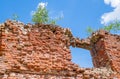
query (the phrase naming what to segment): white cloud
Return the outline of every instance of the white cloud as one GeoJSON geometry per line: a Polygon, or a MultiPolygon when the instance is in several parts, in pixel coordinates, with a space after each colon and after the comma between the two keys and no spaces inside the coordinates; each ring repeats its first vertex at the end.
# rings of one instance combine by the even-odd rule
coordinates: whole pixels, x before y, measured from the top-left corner
{"type": "Polygon", "coordinates": [[[105,4],[109,5],[114,8],[113,11],[106,13],[104,13],[101,17],[101,23],[104,24],[108,24],[108,23],[113,21],[116,20],[120,20],[120,0],[104,0],[105,4]]]}
{"type": "Polygon", "coordinates": [[[54,11],[50,11],[49,15],[51,19],[60,19],[64,18],[64,14],[63,11],[58,12],[54,11]]]}
{"type": "Polygon", "coordinates": [[[113,7],[115,7],[119,6],[120,2],[120,0],[104,0],[105,4],[109,4],[113,7]]]}
{"type": "Polygon", "coordinates": [[[41,2],[39,3],[37,8],[41,7],[42,9],[46,7],[48,3],[47,2],[43,3],[45,2],[41,2]]]}

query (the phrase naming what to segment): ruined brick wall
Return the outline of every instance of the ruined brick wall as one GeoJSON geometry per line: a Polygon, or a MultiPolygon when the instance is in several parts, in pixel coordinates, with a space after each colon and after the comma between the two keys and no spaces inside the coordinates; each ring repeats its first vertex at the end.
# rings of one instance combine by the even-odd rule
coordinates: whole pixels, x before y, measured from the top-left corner
{"type": "Polygon", "coordinates": [[[91,41],[92,45],[92,49],[91,52],[93,59],[93,63],[95,67],[105,67],[113,69],[113,70],[118,72],[119,74],[120,72],[120,36],[118,35],[109,34],[108,32],[103,31],[99,32],[101,31],[98,32],[97,31],[95,35],[94,33],[92,40],[91,39],[92,43],[91,41]]]}
{"type": "Polygon", "coordinates": [[[67,33],[67,30],[56,26],[51,27],[51,25],[33,25],[25,26],[21,23],[17,24],[14,22],[8,21],[5,23],[5,27],[2,27],[2,35],[1,40],[2,38],[1,47],[1,56],[4,56],[5,59],[10,59],[8,60],[4,60],[10,68],[9,71],[10,69],[13,71],[23,70],[28,71],[28,70],[32,72],[33,71],[44,73],[50,73],[48,74],[57,73],[55,74],[62,73],[58,71],[70,70],[68,71],[74,71],[71,69],[73,69],[78,66],[72,63],[71,60],[71,56],[69,46],[70,46],[69,37],[64,33],[67,33]],[[29,27],[28,29],[26,28],[29,27]]]}
{"type": "MultiPolygon", "coordinates": [[[[95,66],[95,67],[99,66],[103,68],[82,68],[75,64],[71,61],[72,58],[71,53],[69,47],[70,46],[82,48],[89,50],[93,49],[95,49],[90,46],[99,45],[98,42],[93,43],[90,39],[94,39],[93,38],[85,39],[86,40],[81,40],[78,38],[73,37],[73,36],[70,30],[66,28],[62,28],[58,26],[49,24],[48,25],[32,24],[22,24],[24,23],[9,20],[4,23],[0,25],[0,73],[0,79],[32,79],[30,78],[39,79],[88,79],[92,78],[97,79],[105,79],[116,78],[120,78],[120,75],[106,66],[102,67],[102,64],[97,64],[101,61],[97,61],[97,57],[99,57],[99,54],[98,56],[94,54],[93,55],[94,51],[92,51],[93,57],[96,56],[96,58],[93,58],[95,66]]],[[[101,45],[101,40],[100,43],[101,45]]]]}

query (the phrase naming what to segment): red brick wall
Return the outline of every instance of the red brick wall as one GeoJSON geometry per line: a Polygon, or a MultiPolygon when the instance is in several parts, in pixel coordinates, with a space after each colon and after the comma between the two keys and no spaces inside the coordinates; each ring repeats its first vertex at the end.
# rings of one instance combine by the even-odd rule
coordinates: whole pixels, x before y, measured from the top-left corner
{"type": "Polygon", "coordinates": [[[100,31],[102,32],[96,33],[96,34],[92,39],[96,38],[94,37],[99,37],[96,41],[91,43],[92,44],[92,48],[91,52],[93,60],[93,63],[95,67],[105,67],[113,69],[113,70],[119,72],[120,74],[120,36],[118,35],[116,35],[110,34],[104,31],[100,31]],[[101,33],[103,34],[100,34],[101,33]]]}
{"type": "MultiPolygon", "coordinates": [[[[71,31],[68,29],[62,28],[58,26],[48,24],[50,25],[28,24],[24,24],[20,22],[12,21],[9,20],[4,23],[0,25],[0,75],[0,79],[17,79],[15,78],[22,79],[24,78],[27,79],[33,78],[38,79],[52,79],[50,78],[57,79],[88,79],[93,78],[98,79],[102,79],[119,78],[120,75],[108,68],[109,66],[115,71],[119,71],[119,59],[119,54],[111,49],[110,50],[111,46],[115,46],[112,48],[119,50],[119,47],[114,48],[116,46],[113,45],[119,45],[119,42],[118,44],[110,45],[108,44],[111,40],[116,42],[117,37],[109,34],[105,35],[106,34],[101,35],[106,37],[99,38],[99,40],[97,41],[93,39],[95,38],[90,38],[86,40],[82,40],[73,37],[71,31]],[[69,46],[84,48],[88,50],[92,48],[91,52],[93,59],[95,67],[105,67],[103,68],[82,68],[75,64],[71,61],[72,58],[69,46]],[[115,59],[110,60],[109,55],[117,54],[113,56],[110,56],[115,59]],[[108,38],[112,38],[109,41],[108,40],[107,42],[108,38]],[[108,52],[110,53],[106,53],[107,52],[108,52]]],[[[96,34],[95,37],[97,36],[96,34]]],[[[82,61],[84,60],[79,60],[82,61]]]]}
{"type": "MultiPolygon", "coordinates": [[[[1,35],[2,35],[1,40],[2,38],[1,46],[1,50],[5,59],[10,59],[8,60],[4,60],[7,62],[7,66],[9,66],[12,71],[24,70],[27,71],[33,71],[43,73],[57,74],[62,73],[62,74],[66,74],[70,73],[65,71],[72,71],[77,68],[78,68],[78,66],[71,62],[71,56],[69,47],[70,45],[70,41],[69,37],[64,33],[67,33],[65,28],[63,31],[63,29],[57,26],[49,25],[31,25],[31,27],[30,28],[30,24],[28,29],[26,29],[24,27],[28,27],[21,23],[17,24],[16,22],[7,21],[5,24],[5,30],[1,30],[3,31],[1,35]],[[64,72],[59,72],[62,71],[64,72]],[[52,26],[54,27],[51,27],[52,26]],[[67,73],[64,73],[65,72],[67,73]]],[[[77,73],[75,72],[75,70],[73,74],[77,73]]]]}

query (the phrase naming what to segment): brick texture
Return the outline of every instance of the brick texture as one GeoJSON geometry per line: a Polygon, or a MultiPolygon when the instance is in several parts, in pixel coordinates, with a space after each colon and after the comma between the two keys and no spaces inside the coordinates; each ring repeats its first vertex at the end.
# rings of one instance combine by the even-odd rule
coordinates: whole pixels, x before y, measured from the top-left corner
{"type": "Polygon", "coordinates": [[[94,34],[90,37],[82,40],[73,36],[69,28],[62,28],[58,26],[49,24],[33,24],[27,23],[29,24],[22,24],[24,23],[8,20],[4,23],[0,24],[0,75],[0,79],[111,79],[115,78],[119,79],[120,77],[119,73],[120,69],[120,56],[119,49],[120,51],[119,44],[119,36],[110,34],[104,31],[99,31],[94,34]],[[69,48],[70,46],[82,48],[86,49],[91,51],[91,55],[93,59],[93,63],[95,67],[96,68],[82,68],[75,64],[71,61],[72,58],[70,49],[69,48]]]}
{"type": "Polygon", "coordinates": [[[118,72],[119,74],[120,72],[120,36],[118,35],[112,34],[108,34],[110,33],[100,30],[102,31],[95,32],[97,33],[93,35],[91,44],[93,48],[92,48],[91,52],[93,59],[93,63],[95,67],[104,67],[111,68],[113,70],[118,72]]]}

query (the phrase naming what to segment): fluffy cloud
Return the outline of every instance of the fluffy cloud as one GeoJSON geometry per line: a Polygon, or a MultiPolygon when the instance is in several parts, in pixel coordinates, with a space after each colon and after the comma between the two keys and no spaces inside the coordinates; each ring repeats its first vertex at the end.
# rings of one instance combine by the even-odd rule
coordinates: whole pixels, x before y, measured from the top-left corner
{"type": "Polygon", "coordinates": [[[41,2],[38,4],[38,8],[41,7],[41,8],[45,8],[46,7],[48,3],[47,2],[43,3],[45,2],[41,2]]]}
{"type": "Polygon", "coordinates": [[[109,4],[113,7],[118,7],[120,3],[120,0],[104,0],[105,4],[109,4]]]}
{"type": "Polygon", "coordinates": [[[115,20],[120,20],[120,0],[104,0],[105,4],[109,5],[114,8],[112,12],[104,13],[101,17],[101,23],[105,25],[109,23],[110,22],[114,21],[115,20]]]}

